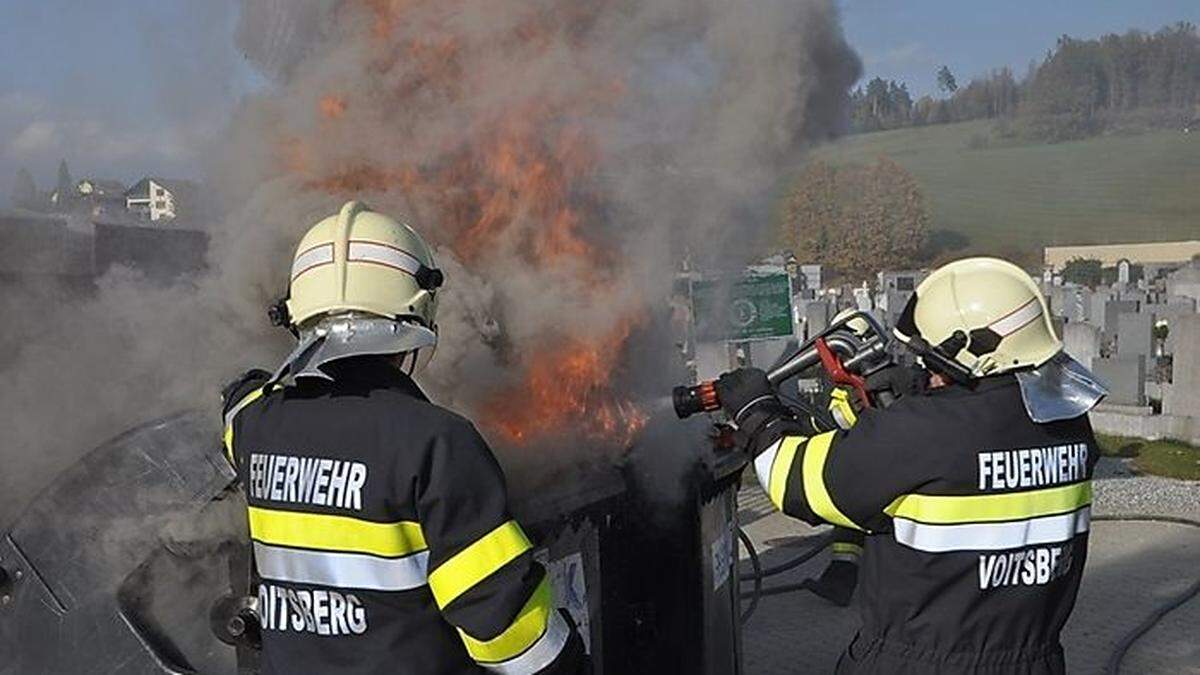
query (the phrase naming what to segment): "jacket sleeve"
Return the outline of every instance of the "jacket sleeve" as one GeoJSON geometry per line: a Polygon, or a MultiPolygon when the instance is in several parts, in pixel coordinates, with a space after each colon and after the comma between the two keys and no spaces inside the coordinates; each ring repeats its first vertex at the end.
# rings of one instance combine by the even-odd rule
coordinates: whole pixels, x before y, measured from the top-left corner
{"type": "Polygon", "coordinates": [[[581,659],[580,639],[563,613],[557,610],[545,569],[532,559],[532,545],[523,530],[509,515],[503,473],[484,440],[469,423],[451,425],[433,439],[416,487],[417,511],[429,551],[428,582],[435,600],[447,621],[456,628],[470,657],[485,669],[514,675],[573,672],[569,662],[581,659]]]}
{"type": "Polygon", "coordinates": [[[895,414],[890,411],[866,410],[859,414],[852,428],[835,430],[810,436],[798,433],[786,433],[775,439],[764,439],[765,450],[755,458],[755,472],[774,505],[787,514],[813,524],[828,523],[844,528],[869,532],[887,529],[889,520],[883,512],[896,498],[937,477],[936,448],[923,448],[912,425],[920,422],[905,419],[905,429],[897,428],[895,414]]]}
{"type": "Polygon", "coordinates": [[[264,386],[270,379],[270,374],[265,371],[257,369],[247,371],[224,387],[222,391],[222,407],[223,439],[224,453],[228,461],[236,468],[237,464],[234,452],[234,434],[235,420],[239,412],[248,405],[261,397],[264,392],[264,386]]]}
{"type": "Polygon", "coordinates": [[[858,564],[863,552],[864,533],[859,530],[835,527],[833,531],[833,538],[829,546],[833,561],[838,561],[858,564]]]}

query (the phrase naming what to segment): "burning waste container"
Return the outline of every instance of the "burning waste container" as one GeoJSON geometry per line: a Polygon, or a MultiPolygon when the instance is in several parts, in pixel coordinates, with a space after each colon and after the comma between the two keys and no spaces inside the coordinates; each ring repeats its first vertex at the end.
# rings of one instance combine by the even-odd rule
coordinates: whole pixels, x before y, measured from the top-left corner
{"type": "MultiPolygon", "coordinates": [[[[254,626],[251,585],[243,501],[221,452],[217,429],[208,412],[176,415],[135,428],[93,450],[45,489],[0,539],[0,675],[46,672],[255,673],[254,626]]],[[[717,462],[701,461],[681,481],[682,489],[668,505],[645,478],[658,467],[604,464],[578,470],[571,480],[555,480],[556,488],[524,492],[519,481],[514,489],[514,513],[540,548],[535,554],[547,567],[559,599],[579,624],[597,673],[739,673],[740,667],[733,484],[737,473],[717,462]]]]}

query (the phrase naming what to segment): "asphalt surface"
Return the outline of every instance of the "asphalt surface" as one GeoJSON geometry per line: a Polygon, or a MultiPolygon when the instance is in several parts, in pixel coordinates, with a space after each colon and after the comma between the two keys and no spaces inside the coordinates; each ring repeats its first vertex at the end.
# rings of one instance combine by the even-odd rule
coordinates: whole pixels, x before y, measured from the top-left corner
{"type": "MultiPolygon", "coordinates": [[[[1069,673],[1102,673],[1117,644],[1161,604],[1178,596],[1200,578],[1200,528],[1157,522],[1113,522],[1098,520],[1092,524],[1088,561],[1076,608],[1063,634],[1069,673]]],[[[751,675],[831,672],[840,654],[857,629],[858,617],[855,608],[837,608],[806,592],[764,597],[744,629],[745,671],[751,675]]],[[[1200,483],[1134,475],[1118,460],[1103,460],[1096,473],[1093,515],[1171,516],[1200,520],[1200,483]]],[[[1200,598],[1194,598],[1162,619],[1127,652],[1119,672],[1200,675],[1200,598]]],[[[743,526],[757,548],[764,565],[772,565],[794,557],[825,529],[813,528],[775,512],[757,485],[749,481],[738,496],[743,526]]],[[[818,575],[829,560],[825,553],[793,571],[767,580],[766,587],[795,582],[818,575]]],[[[751,570],[743,550],[742,570],[751,570]]]]}

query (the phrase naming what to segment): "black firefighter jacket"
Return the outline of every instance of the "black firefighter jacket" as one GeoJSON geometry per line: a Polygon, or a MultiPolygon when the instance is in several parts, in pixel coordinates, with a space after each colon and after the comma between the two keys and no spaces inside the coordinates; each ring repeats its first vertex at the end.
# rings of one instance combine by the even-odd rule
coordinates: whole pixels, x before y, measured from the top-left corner
{"type": "Polygon", "coordinates": [[[1058,673],[1064,670],[1059,634],[1072,611],[1085,562],[1090,512],[1092,471],[1099,453],[1087,416],[1045,424],[1034,423],[1026,413],[1015,375],[987,377],[972,388],[952,386],[901,399],[887,410],[866,410],[852,428],[808,437],[794,430],[757,439],[756,474],[775,505],[786,513],[814,524],[823,522],[866,532],[858,598],[864,626],[839,663],[839,673],[1058,673]]]}
{"type": "Polygon", "coordinates": [[[359,357],[338,362],[333,383],[307,380],[295,386],[263,389],[263,378],[248,377],[226,389],[224,443],[246,493],[262,627],[262,670],[263,674],[355,673],[452,675],[489,671],[511,674],[570,672],[580,656],[580,638],[555,606],[545,570],[532,559],[531,543],[508,512],[502,472],[482,437],[466,419],[430,403],[413,382],[379,358],[359,357]]]}

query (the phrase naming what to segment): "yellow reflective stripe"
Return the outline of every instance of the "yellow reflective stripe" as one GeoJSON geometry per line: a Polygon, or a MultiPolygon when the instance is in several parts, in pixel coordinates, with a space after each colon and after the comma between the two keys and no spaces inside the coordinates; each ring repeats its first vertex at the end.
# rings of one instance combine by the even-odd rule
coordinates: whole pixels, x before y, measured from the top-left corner
{"type": "Polygon", "coordinates": [[[544,578],[511,624],[499,635],[489,640],[484,641],[474,638],[460,629],[457,629],[469,655],[478,663],[494,663],[509,660],[528,650],[546,631],[551,613],[555,611],[552,593],[548,578],[544,578]]]}
{"type": "Polygon", "coordinates": [[[846,390],[838,388],[831,391],[830,411],[836,415],[840,414],[843,418],[839,422],[844,421],[844,425],[839,423],[839,425],[847,429],[855,425],[857,421],[857,416],[849,399],[849,394],[846,390]]]}
{"type": "Polygon", "coordinates": [[[804,454],[802,470],[804,490],[809,506],[816,515],[829,523],[859,530],[864,529],[853,522],[838,509],[831,498],[824,480],[823,472],[832,442],[837,432],[828,432],[811,438],[804,454]]]}
{"type": "Polygon", "coordinates": [[[242,398],[231,408],[226,418],[226,423],[224,428],[223,439],[226,454],[230,463],[236,465],[233,452],[233,422],[237,414],[247,406],[262,397],[265,392],[265,386],[253,391],[242,398]]]}
{"type": "Polygon", "coordinates": [[[441,564],[429,574],[430,587],[439,607],[444,608],[452,601],[515,558],[531,548],[530,542],[518,524],[511,520],[496,528],[441,564]]]}
{"type": "Polygon", "coordinates": [[[252,539],[265,544],[330,551],[361,553],[387,557],[396,557],[410,554],[428,548],[419,523],[409,521],[380,523],[342,516],[267,509],[252,506],[248,508],[250,532],[252,539]]]}
{"type": "Polygon", "coordinates": [[[831,548],[833,553],[851,554],[856,555],[861,555],[863,551],[862,546],[849,542],[833,542],[831,548]]]}
{"type": "Polygon", "coordinates": [[[807,437],[793,436],[782,439],[770,472],[768,495],[773,504],[782,511],[784,507],[784,496],[786,491],[787,481],[796,454],[800,446],[807,441],[807,437]]]}
{"type": "Polygon", "coordinates": [[[1073,511],[1092,502],[1092,486],[1090,480],[1070,485],[1014,493],[960,496],[950,496],[914,494],[900,496],[884,512],[893,517],[899,517],[928,524],[951,524],[1016,520],[1052,515],[1073,511]]]}

